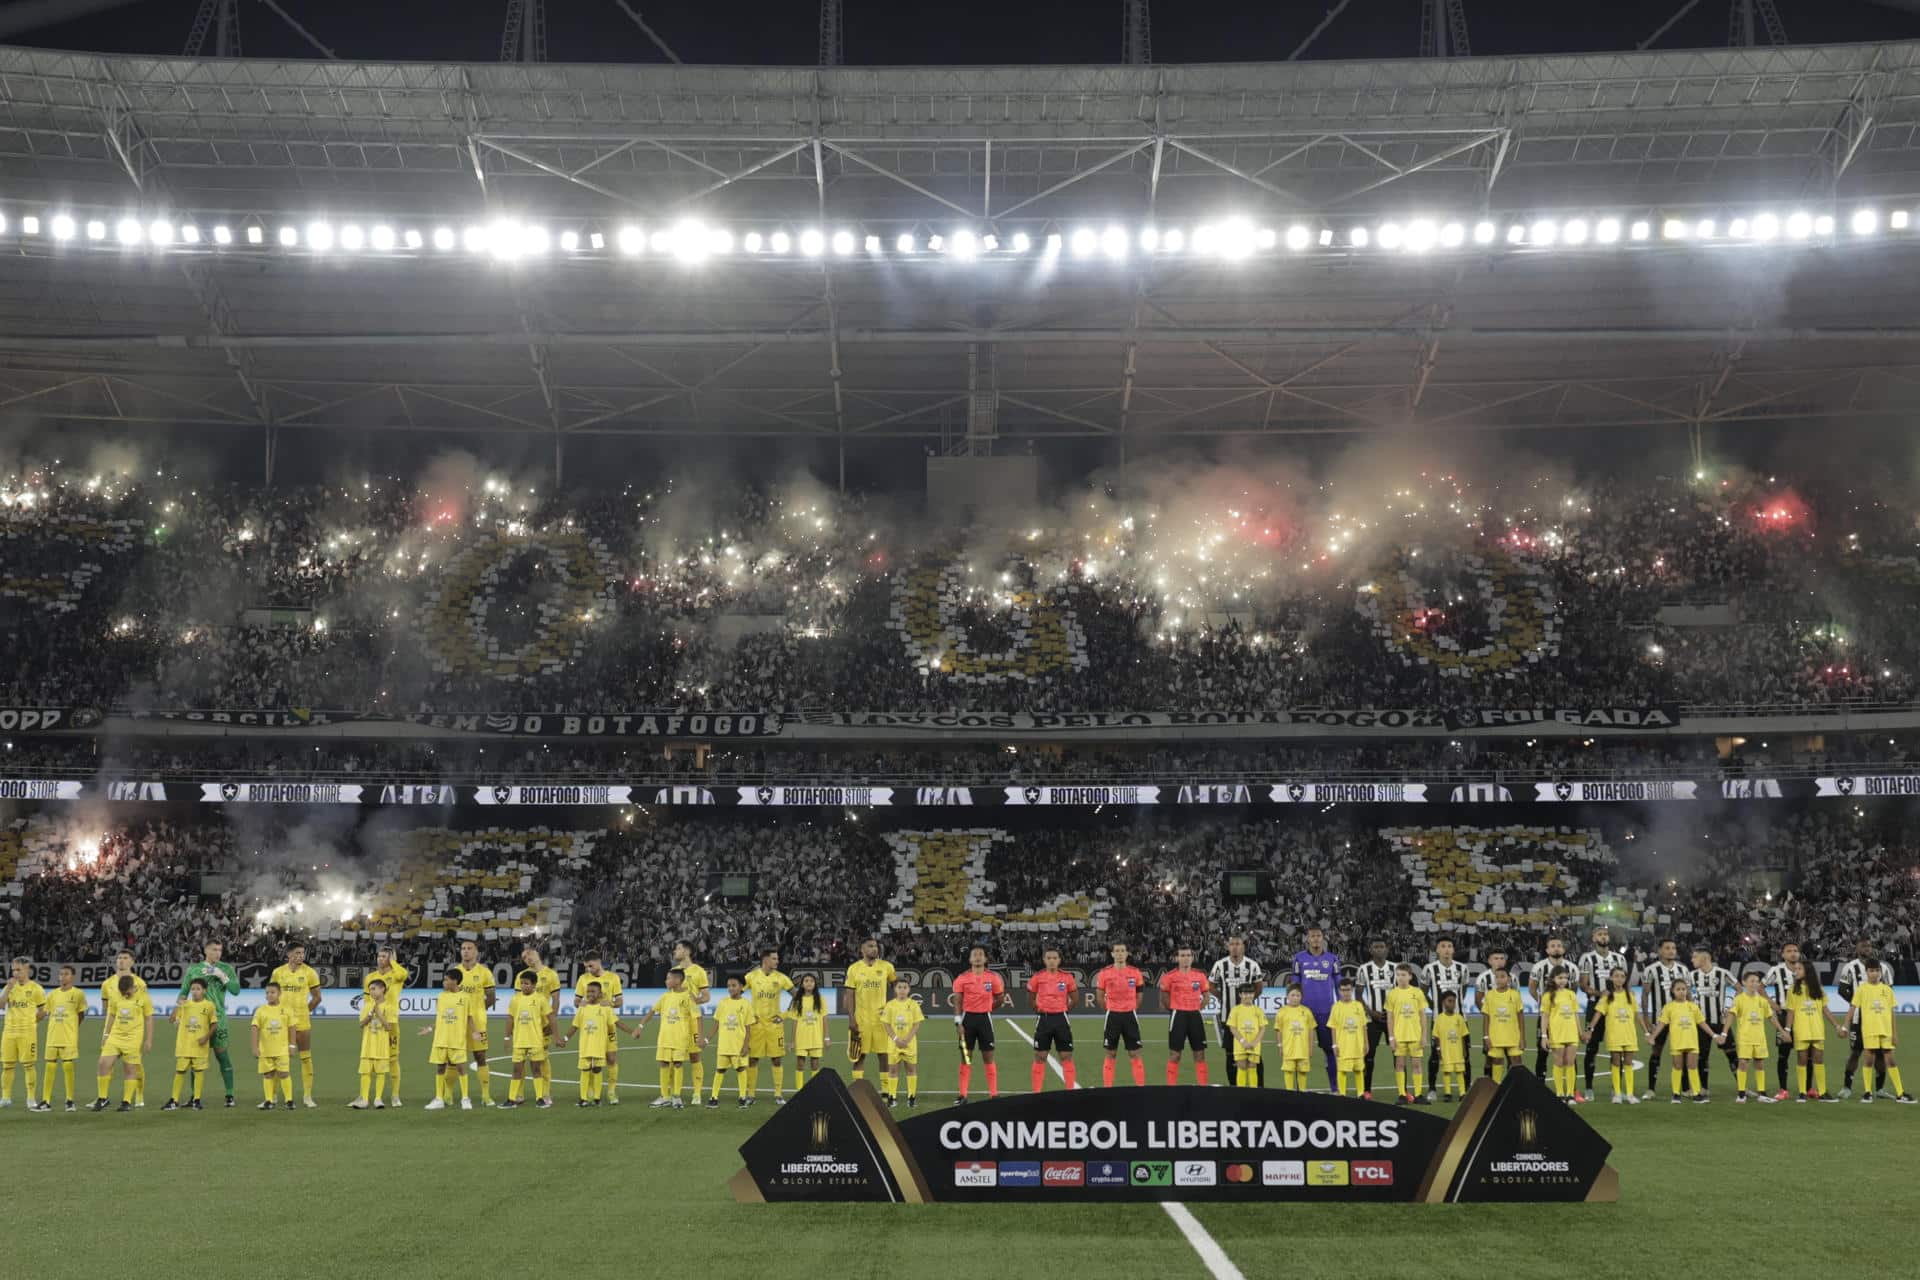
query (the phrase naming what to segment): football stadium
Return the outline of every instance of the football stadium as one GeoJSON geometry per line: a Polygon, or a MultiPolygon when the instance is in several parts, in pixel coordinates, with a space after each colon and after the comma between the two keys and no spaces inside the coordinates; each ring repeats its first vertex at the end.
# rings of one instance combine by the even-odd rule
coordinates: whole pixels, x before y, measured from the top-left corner
{"type": "Polygon", "coordinates": [[[1436,1278],[1653,1263],[1710,1278],[1770,1267],[1761,1239],[1818,1275],[1914,1275],[1903,1207],[1920,1173],[1920,1110],[1901,1039],[1920,1023],[1920,444],[1920,4],[1902,0],[1636,0],[1604,11],[1471,0],[1340,0],[1300,7],[1086,0],[948,11],[747,0],[717,11],[559,1],[5,0],[0,27],[0,1154],[16,1188],[0,1274],[518,1276],[543,1268],[887,1278],[1084,1267],[1233,1280],[1331,1270],[1436,1278]]]}

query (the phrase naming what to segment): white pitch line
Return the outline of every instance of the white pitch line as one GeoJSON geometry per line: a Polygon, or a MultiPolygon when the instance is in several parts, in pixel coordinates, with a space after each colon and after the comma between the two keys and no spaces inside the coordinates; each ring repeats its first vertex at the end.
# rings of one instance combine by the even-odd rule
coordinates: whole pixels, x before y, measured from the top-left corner
{"type": "MultiPolygon", "coordinates": [[[[1172,1220],[1215,1280],[1245,1280],[1244,1274],[1235,1266],[1225,1252],[1183,1202],[1161,1201],[1161,1207],[1172,1220]]],[[[1004,1018],[1005,1022],[1030,1045],[1037,1048],[1035,1040],[1012,1018],[1004,1018]]],[[[1050,1052],[1047,1057],[1051,1069],[1064,1082],[1064,1072],[1056,1056],[1050,1052]]]]}

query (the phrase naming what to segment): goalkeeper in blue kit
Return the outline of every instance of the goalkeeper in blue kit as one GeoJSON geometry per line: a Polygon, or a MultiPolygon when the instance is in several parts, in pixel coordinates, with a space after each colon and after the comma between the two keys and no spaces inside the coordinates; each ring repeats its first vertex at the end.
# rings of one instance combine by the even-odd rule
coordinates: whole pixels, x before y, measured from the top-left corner
{"type": "Polygon", "coordinates": [[[235,1108],[234,1085],[234,1070],[228,1048],[229,1036],[226,1008],[228,996],[241,990],[241,983],[235,968],[222,960],[224,946],[219,942],[207,942],[204,948],[202,961],[188,966],[183,976],[179,999],[187,1000],[189,986],[197,981],[205,985],[205,998],[213,1005],[215,1014],[211,1040],[211,1047],[223,1079],[226,1107],[235,1108]]]}

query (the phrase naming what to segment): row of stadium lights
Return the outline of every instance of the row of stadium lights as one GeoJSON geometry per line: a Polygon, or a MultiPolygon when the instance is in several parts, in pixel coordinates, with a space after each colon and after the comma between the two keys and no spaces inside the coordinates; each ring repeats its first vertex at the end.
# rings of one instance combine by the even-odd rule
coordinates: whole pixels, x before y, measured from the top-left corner
{"type": "MultiPolygon", "coordinates": [[[[1836,235],[1836,216],[1798,211],[1734,217],[1723,225],[1714,218],[1623,219],[1612,217],[1461,222],[1424,219],[1333,228],[1295,223],[1282,230],[1235,218],[1200,225],[1191,231],[1150,226],[1133,233],[1118,225],[1084,226],[1038,236],[1019,231],[1005,237],[964,227],[923,237],[903,232],[890,239],[845,228],[736,233],[691,219],[653,230],[629,224],[610,231],[567,228],[555,234],[546,225],[508,220],[427,230],[323,221],[277,226],[216,224],[205,229],[193,222],[79,219],[68,213],[19,217],[18,236],[124,247],[268,247],[313,252],[462,252],[505,259],[614,250],[620,256],[660,255],[691,263],[730,255],[826,257],[929,255],[959,260],[1040,253],[1047,257],[1126,259],[1133,253],[1240,259],[1284,246],[1288,251],[1371,249],[1417,253],[1475,246],[1535,249],[1654,242],[1802,242],[1836,235]]],[[[1848,217],[1847,228],[1856,239],[1910,229],[1910,211],[1860,208],[1848,217]]],[[[15,229],[0,213],[0,236],[15,229]]]]}

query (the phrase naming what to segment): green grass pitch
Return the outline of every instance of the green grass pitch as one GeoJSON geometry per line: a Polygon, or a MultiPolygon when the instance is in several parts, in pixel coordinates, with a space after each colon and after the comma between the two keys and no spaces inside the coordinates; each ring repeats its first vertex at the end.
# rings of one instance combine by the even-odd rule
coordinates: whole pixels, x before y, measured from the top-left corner
{"type": "MultiPolygon", "coordinates": [[[[772,1104],[736,1111],[729,1083],[721,1111],[655,1111],[651,1043],[626,1043],[620,1109],[576,1110],[574,1084],[558,1083],[556,1109],[424,1113],[432,1087],[418,1021],[403,1034],[405,1110],[363,1114],[344,1107],[357,1090],[357,1027],[337,1019],[316,1024],[318,1111],[258,1113],[259,1081],[243,1052],[236,1057],[239,1110],[221,1110],[215,1071],[206,1113],[161,1114],[171,1082],[171,1026],[158,1026],[146,1109],[128,1115],[0,1112],[0,1159],[14,1200],[0,1242],[0,1274],[64,1277],[284,1276],[347,1280],[594,1274],[849,1279],[1024,1272],[1201,1278],[1207,1269],[1168,1215],[1154,1206],[738,1206],[724,1185],[740,1164],[735,1150],[772,1104]]],[[[1735,1107],[1724,1062],[1718,1061],[1710,1106],[1643,1105],[1585,1107],[1583,1115],[1613,1141],[1621,1203],[1589,1206],[1193,1206],[1193,1213],[1244,1276],[1468,1277],[1676,1272],[1697,1280],[1787,1271],[1802,1278],[1920,1274],[1920,1253],[1901,1205],[1920,1181],[1920,1110],[1882,1102],[1735,1107]]],[[[948,1037],[931,1035],[922,1054],[923,1108],[949,1103],[957,1054],[948,1037]]],[[[1025,1090],[1032,1053],[1004,1018],[999,1052],[1003,1089],[1025,1090]]],[[[1080,1080],[1099,1083],[1097,1020],[1081,1019],[1080,1080]]],[[[555,1058],[556,1081],[576,1080],[570,1054],[555,1058]]],[[[92,1061],[81,1061],[79,1093],[93,1098],[92,1061]]],[[[1838,1089],[1844,1047],[1835,1041],[1829,1086],[1838,1089]]],[[[1149,1083],[1163,1079],[1163,1052],[1149,1051],[1149,1083]]],[[[845,1074],[845,1049],[834,1043],[828,1062],[845,1074]]],[[[494,1074],[493,1095],[505,1098],[505,1073],[494,1074]]]]}

